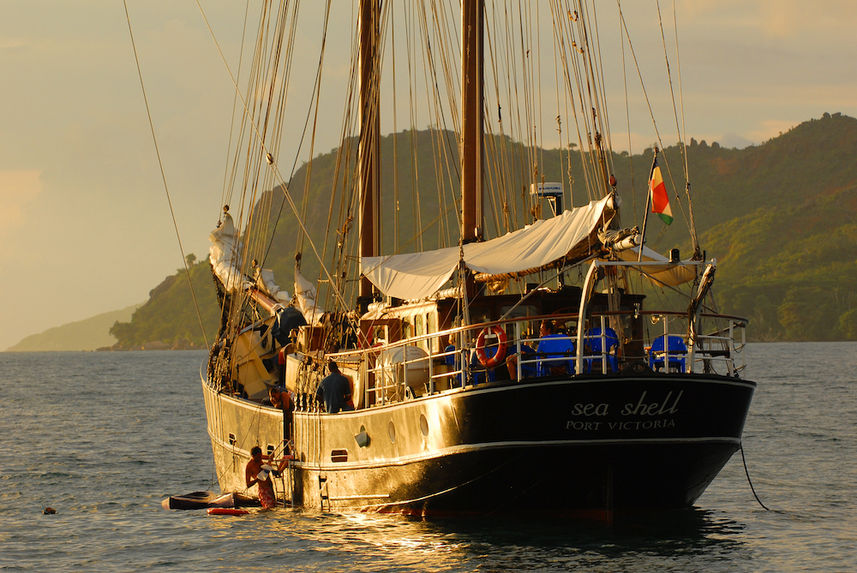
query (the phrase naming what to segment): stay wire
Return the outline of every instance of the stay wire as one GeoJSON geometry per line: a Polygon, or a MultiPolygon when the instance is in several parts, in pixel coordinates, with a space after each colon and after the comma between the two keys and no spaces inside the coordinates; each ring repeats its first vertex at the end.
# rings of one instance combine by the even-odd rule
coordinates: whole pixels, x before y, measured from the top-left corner
{"type": "MultiPolygon", "coordinates": [[[[664,164],[666,168],[668,178],[673,188],[676,188],[670,164],[666,155],[666,149],[656,122],[651,102],[643,80],[641,68],[630,36],[630,32],[624,17],[624,13],[621,4],[621,0],[617,0],[617,6],[619,14],[619,22],[627,41],[644,97],[658,144],[664,152],[664,164]]],[[[684,218],[686,224],[690,231],[691,224],[690,217],[685,211],[684,204],[676,191],[676,202],[684,218]]]]}
{"type": "MultiPolygon", "coordinates": [[[[660,1],[656,0],[656,5],[661,41],[664,53],[664,61],[671,99],[676,130],[683,158],[686,150],[683,144],[683,134],[679,125],[678,110],[675,95],[675,88],[673,84],[672,73],[671,67],[667,50],[667,44],[664,31],[663,22],[660,5],[660,1]]],[[[689,175],[687,171],[687,163],[684,159],[683,164],[685,171],[685,178],[688,179],[689,175]]]]}
{"type": "MultiPolygon", "coordinates": [[[[630,121],[630,105],[628,91],[628,80],[626,68],[625,39],[620,25],[619,31],[621,51],[623,83],[625,107],[625,117],[628,139],[628,160],[630,183],[630,189],[636,189],[635,182],[633,164],[633,151],[630,121]]],[[[632,212],[637,213],[636,194],[632,194],[632,212]]]]}
{"type": "Polygon", "coordinates": [[[161,156],[152,118],[147,93],[145,87],[137,49],[127,5],[127,0],[123,0],[124,8],[137,71],[151,134],[166,197],[180,252],[185,273],[205,346],[209,346],[198,302],[192,281],[189,267],[178,226],[161,156]]]}
{"type": "MultiPolygon", "coordinates": [[[[690,183],[686,144],[683,129],[684,115],[682,106],[682,126],[679,125],[679,112],[677,107],[670,63],[667,51],[667,45],[664,31],[660,5],[660,1],[656,0],[656,4],[665,62],[666,70],[671,98],[678,140],[677,146],[681,154],[685,180],[685,190],[688,207],[689,229],[695,254],[699,253],[699,243],[693,215],[692,203],[690,199],[690,183]]],[[[675,4],[673,3],[674,30],[675,34],[675,49],[677,61],[679,56],[677,22],[675,12],[675,4]]],[[[681,83],[679,89],[681,97],[681,83]]]]}
{"type": "MultiPolygon", "coordinates": [[[[230,128],[227,146],[227,156],[224,165],[224,171],[223,188],[221,198],[221,205],[225,205],[231,203],[231,188],[229,184],[229,157],[235,130],[235,122],[230,120],[230,128]]],[[[241,47],[238,66],[238,76],[241,76],[243,63],[244,49],[247,27],[249,11],[249,0],[245,4],[244,20],[242,28],[242,34],[240,43],[241,47]]],[[[234,118],[237,107],[237,96],[233,95],[233,100],[231,117],[234,118]]]]}
{"type": "MultiPolygon", "coordinates": [[[[311,103],[306,115],[305,120],[298,143],[298,151],[293,162],[291,175],[288,183],[285,184],[286,190],[290,187],[300,153],[300,151],[303,147],[312,113],[313,104],[314,102],[317,115],[318,109],[318,93],[320,89],[322,64],[324,57],[324,43],[326,40],[327,30],[327,26],[330,10],[330,2],[326,6],[324,23],[322,37],[323,39],[319,57],[315,81],[313,83],[313,89],[310,98],[311,103]]],[[[285,195],[280,203],[278,212],[273,224],[275,230],[282,216],[283,209],[287,200],[285,195]]],[[[262,260],[266,260],[274,243],[275,233],[271,233],[271,237],[262,260]]],[[[303,236],[298,232],[298,251],[302,251],[302,240],[303,236]]],[[[305,207],[302,203],[301,212],[301,216],[305,214],[305,207]]],[[[307,183],[310,178],[309,172],[306,177],[307,183]]],[[[304,199],[308,194],[305,188],[304,193],[304,199]]],[[[307,165],[312,166],[312,160],[307,165]]]]}
{"type": "Polygon", "coordinates": [[[684,155],[686,177],[689,181],[689,168],[687,154],[687,149],[685,115],[685,109],[683,101],[683,88],[681,68],[677,20],[676,7],[676,2],[673,0],[673,28],[675,36],[675,44],[676,62],[679,91],[679,108],[681,116],[681,124],[680,133],[682,144],[685,150],[684,155]]]}

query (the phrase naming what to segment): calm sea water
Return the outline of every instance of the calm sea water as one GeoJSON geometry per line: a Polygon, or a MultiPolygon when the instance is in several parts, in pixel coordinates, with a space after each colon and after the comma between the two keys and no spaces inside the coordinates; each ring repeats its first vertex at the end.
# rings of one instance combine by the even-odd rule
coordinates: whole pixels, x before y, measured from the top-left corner
{"type": "Polygon", "coordinates": [[[750,378],[760,383],[745,429],[744,448],[755,489],[770,511],[765,510],[753,499],[738,452],[692,510],[623,519],[613,525],[505,519],[418,521],[392,516],[319,514],[285,509],[239,517],[214,517],[198,511],[164,511],[159,504],[166,495],[216,488],[197,372],[205,356],[200,352],[0,354],[0,441],[0,569],[44,571],[236,571],[355,571],[583,570],[588,571],[857,571],[857,343],[749,344],[750,378]],[[57,515],[42,515],[46,505],[57,509],[57,515]]]}

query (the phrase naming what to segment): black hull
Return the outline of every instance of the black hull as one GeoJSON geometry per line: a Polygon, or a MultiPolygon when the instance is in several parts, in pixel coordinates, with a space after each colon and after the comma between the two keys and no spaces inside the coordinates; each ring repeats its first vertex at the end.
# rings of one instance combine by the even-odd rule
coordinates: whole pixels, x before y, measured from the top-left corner
{"type": "MultiPolygon", "coordinates": [[[[323,472],[329,494],[329,507],[424,515],[447,515],[497,513],[568,513],[622,509],[667,509],[688,507],[698,498],[738,447],[731,444],[674,444],[651,443],[577,446],[521,446],[449,455],[396,467],[394,477],[388,468],[357,470],[337,470],[323,472]],[[385,486],[389,495],[372,495],[366,487],[366,483],[385,486]]],[[[310,490],[319,473],[307,470],[305,477],[310,490]]]]}
{"type": "MultiPolygon", "coordinates": [[[[354,412],[333,415],[295,412],[293,424],[297,459],[287,477],[277,484],[278,494],[296,506],[326,510],[392,511],[418,515],[506,512],[541,512],[558,513],[641,508],[660,509],[687,507],[698,498],[738,447],[755,383],[712,375],[671,374],[563,379],[486,385],[354,412]]],[[[277,411],[255,407],[256,426],[279,429],[279,435],[248,436],[246,442],[229,445],[226,419],[232,410],[250,412],[245,402],[213,393],[206,385],[209,427],[223,490],[242,490],[243,468],[251,445],[276,444],[282,437],[282,419],[277,411]],[[219,426],[210,416],[218,412],[219,426]]],[[[239,417],[232,424],[251,422],[239,417]]]]}

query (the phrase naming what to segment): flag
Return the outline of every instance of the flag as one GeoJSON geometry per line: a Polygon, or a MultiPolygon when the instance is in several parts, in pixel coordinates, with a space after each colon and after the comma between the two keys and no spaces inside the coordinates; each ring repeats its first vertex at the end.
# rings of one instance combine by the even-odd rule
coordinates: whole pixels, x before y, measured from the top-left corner
{"type": "Polygon", "coordinates": [[[656,214],[668,225],[672,223],[673,219],[671,208],[670,208],[668,196],[662,176],[660,168],[657,163],[657,159],[655,159],[653,164],[649,186],[650,194],[651,198],[652,212],[656,214]]]}

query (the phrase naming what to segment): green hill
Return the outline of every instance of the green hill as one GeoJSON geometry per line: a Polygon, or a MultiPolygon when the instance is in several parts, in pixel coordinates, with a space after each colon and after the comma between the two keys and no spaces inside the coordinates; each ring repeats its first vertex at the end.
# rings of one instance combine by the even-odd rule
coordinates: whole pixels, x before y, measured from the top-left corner
{"type": "MultiPolygon", "coordinates": [[[[695,221],[703,251],[718,259],[717,297],[725,311],[751,318],[750,337],[754,339],[802,340],[857,339],[857,172],[852,157],[857,148],[857,120],[840,114],[825,114],[822,118],[808,121],[761,145],[739,150],[691,140],[688,157],[695,221]]],[[[382,140],[382,190],[393,189],[394,174],[401,189],[414,189],[400,197],[385,194],[381,209],[387,228],[382,238],[383,252],[391,252],[396,241],[401,252],[454,244],[458,235],[454,203],[458,187],[457,173],[438,170],[433,157],[440,152],[456,153],[455,137],[449,132],[418,131],[385,136],[382,140]],[[392,150],[395,142],[398,161],[394,171],[392,150]]],[[[192,347],[204,344],[183,273],[166,278],[128,323],[117,323],[112,330],[122,348],[141,348],[154,342],[167,347],[192,347]]],[[[313,160],[311,184],[305,191],[306,164],[295,174],[290,186],[291,195],[302,209],[314,242],[321,248],[339,231],[327,221],[339,221],[340,210],[347,207],[340,190],[353,172],[353,153],[345,153],[337,169],[336,149],[313,160]]],[[[525,206],[524,171],[529,168],[527,148],[504,138],[490,138],[486,144],[490,165],[499,157],[505,159],[507,188],[499,189],[491,172],[486,174],[486,236],[494,236],[525,223],[531,215],[525,206]],[[508,201],[503,209],[495,199],[501,193],[508,201]]],[[[672,181],[680,182],[679,196],[684,196],[681,151],[676,146],[662,151],[660,158],[677,221],[668,227],[651,218],[646,244],[662,252],[678,246],[688,256],[687,206],[680,205],[672,181]]],[[[272,205],[268,230],[276,225],[264,265],[274,270],[280,285],[291,286],[298,224],[287,206],[277,220],[283,194],[277,190],[263,194],[257,205],[272,205]]],[[[646,197],[646,181],[652,160],[651,148],[637,155],[615,154],[611,159],[623,205],[623,225],[641,224],[646,197]]],[[[536,150],[546,181],[566,181],[576,205],[587,202],[580,158],[572,154],[571,184],[559,150],[536,150]]],[[[195,264],[192,274],[209,340],[216,329],[218,314],[207,261],[195,264]]],[[[304,244],[303,274],[315,279],[318,266],[304,244]]],[[[341,255],[332,249],[324,252],[328,262],[341,255]]]]}
{"type": "Polygon", "coordinates": [[[49,329],[41,333],[28,336],[7,350],[14,352],[57,351],[85,351],[114,346],[118,340],[108,332],[110,328],[116,321],[129,321],[138,304],[126,308],[97,315],[87,319],[70,323],[49,329]]]}
{"type": "MultiPolygon", "coordinates": [[[[199,316],[196,311],[197,306],[191,294],[184,269],[180,269],[149,292],[149,300],[134,312],[129,322],[116,321],[108,331],[119,340],[115,348],[128,350],[205,348],[205,342],[213,343],[213,337],[216,333],[219,319],[219,311],[209,264],[206,259],[190,266],[190,276],[199,309],[199,316]],[[205,327],[206,337],[201,334],[200,320],[205,327]]],[[[191,261],[196,258],[192,255],[188,255],[191,261]]]]}

